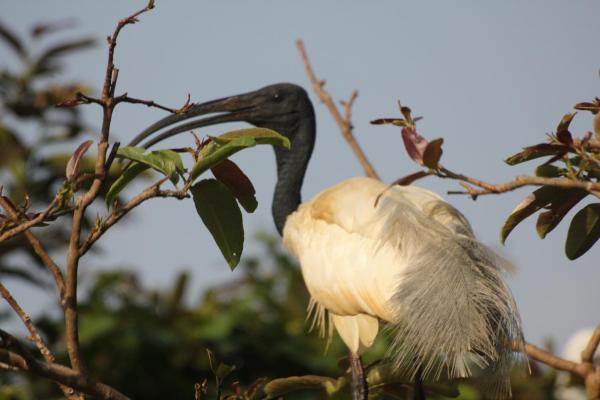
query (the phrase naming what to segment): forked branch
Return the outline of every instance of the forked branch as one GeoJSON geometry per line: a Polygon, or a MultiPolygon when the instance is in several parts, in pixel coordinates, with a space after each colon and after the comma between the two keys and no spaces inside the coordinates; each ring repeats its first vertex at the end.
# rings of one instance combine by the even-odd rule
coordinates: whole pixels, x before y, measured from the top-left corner
{"type": "Polygon", "coordinates": [[[368,160],[365,154],[356,140],[353,133],[353,127],[351,121],[351,108],[358,94],[356,90],[352,92],[349,100],[342,103],[345,113],[343,118],[330,94],[324,89],[325,81],[317,79],[311,65],[302,40],[298,40],[296,44],[301,56],[306,72],[315,92],[320,99],[326,106],[339,127],[345,139],[349,144],[364,170],[366,175],[375,179],[380,179],[372,165],[368,160]]]}

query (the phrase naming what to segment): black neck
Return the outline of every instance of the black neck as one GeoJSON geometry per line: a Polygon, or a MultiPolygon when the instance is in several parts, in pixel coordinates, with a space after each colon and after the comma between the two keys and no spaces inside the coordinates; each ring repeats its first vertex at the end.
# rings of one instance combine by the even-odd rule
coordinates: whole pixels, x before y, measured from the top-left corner
{"type": "Polygon", "coordinates": [[[272,206],[272,213],[276,227],[279,233],[282,234],[285,223],[288,216],[297,209],[301,201],[301,189],[304,177],[311,154],[314,146],[316,125],[313,112],[308,112],[305,118],[298,119],[296,126],[290,127],[286,127],[280,130],[281,133],[291,138],[291,148],[289,151],[280,147],[275,148],[277,167],[277,183],[275,188],[272,206]]]}

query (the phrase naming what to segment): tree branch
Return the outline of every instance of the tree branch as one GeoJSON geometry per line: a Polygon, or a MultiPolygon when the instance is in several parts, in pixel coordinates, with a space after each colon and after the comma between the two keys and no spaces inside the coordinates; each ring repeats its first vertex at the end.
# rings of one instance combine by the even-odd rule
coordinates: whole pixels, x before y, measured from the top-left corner
{"type": "Polygon", "coordinates": [[[171,108],[161,105],[157,103],[152,100],[146,100],[129,97],[127,93],[124,94],[115,98],[115,105],[122,102],[134,104],[142,104],[148,107],[152,107],[156,108],[175,114],[184,113],[188,111],[195,103],[190,103],[190,94],[188,94],[186,101],[182,107],[178,108],[171,108]]]}
{"type": "Polygon", "coordinates": [[[46,219],[55,206],[59,199],[59,195],[57,194],[50,204],[49,204],[45,210],[38,214],[33,218],[24,223],[22,223],[13,228],[8,230],[0,235],[0,242],[11,238],[21,233],[26,231],[32,227],[41,223],[46,219]]]}
{"type": "Polygon", "coordinates": [[[353,128],[350,120],[351,112],[350,110],[358,94],[356,91],[353,91],[349,101],[343,103],[345,110],[345,117],[342,117],[330,95],[324,88],[325,81],[317,79],[312,68],[303,44],[302,40],[297,40],[296,44],[301,56],[306,72],[315,92],[320,99],[327,107],[340,129],[345,139],[349,144],[364,170],[367,176],[377,179],[379,179],[378,175],[364,153],[353,135],[353,128]]]}
{"type": "Polygon", "coordinates": [[[38,361],[4,349],[0,349],[0,362],[14,368],[47,378],[84,393],[105,400],[129,400],[129,398],[111,387],[79,374],[74,370],[58,364],[38,361]]]}
{"type": "MultiPolygon", "coordinates": [[[[29,332],[31,340],[33,341],[47,363],[55,363],[55,357],[44,342],[28,314],[24,311],[5,286],[0,282],[0,294],[6,301],[19,317],[29,332]]],[[[72,388],[63,385],[59,383],[59,387],[65,396],[69,399],[76,400],[80,400],[80,396],[76,394],[72,388]]],[[[2,332],[3,338],[10,337],[12,342],[16,342],[16,339],[4,332],[2,332]]]]}
{"type": "Polygon", "coordinates": [[[585,349],[582,351],[581,356],[582,362],[592,363],[594,355],[600,344],[600,325],[598,325],[592,335],[585,349]]]}
{"type": "Polygon", "coordinates": [[[103,108],[103,118],[95,167],[95,177],[88,191],[78,198],[74,210],[66,267],[67,272],[65,297],[63,303],[64,309],[67,350],[71,364],[75,371],[79,372],[87,377],[85,365],[81,354],[78,333],[77,296],[77,275],[80,256],[79,252],[81,229],[86,209],[96,198],[104,181],[106,174],[106,159],[112,114],[115,106],[114,93],[119,73],[114,64],[114,52],[117,42],[118,35],[124,26],[137,22],[138,16],[154,7],[154,2],[150,0],[146,7],[119,21],[112,35],[108,39],[108,58],[102,93],[100,100],[103,108]]]}
{"type": "MultiPolygon", "coordinates": [[[[34,234],[27,229],[24,233],[35,253],[37,254],[53,275],[61,299],[63,298],[65,290],[65,285],[63,276],[61,271],[57,264],[53,260],[34,234]]],[[[0,206],[7,211],[12,220],[16,223],[18,223],[20,219],[19,213],[4,197],[0,196],[0,206]]]]}
{"type": "Polygon", "coordinates": [[[530,343],[525,343],[524,349],[527,355],[532,359],[556,369],[574,373],[585,378],[589,370],[581,364],[564,359],[546,351],[530,343]]]}
{"type": "Polygon", "coordinates": [[[475,198],[481,195],[505,193],[526,186],[550,186],[562,188],[575,188],[585,190],[595,196],[600,198],[600,183],[595,182],[575,180],[566,178],[551,178],[527,176],[519,176],[512,181],[500,184],[493,184],[463,175],[455,173],[441,166],[440,172],[437,176],[461,181],[478,187],[482,189],[473,188],[467,185],[463,185],[466,191],[448,191],[448,194],[464,194],[469,195],[475,198]]]}
{"type": "Polygon", "coordinates": [[[160,185],[165,179],[147,188],[120,208],[116,210],[98,227],[91,232],[79,249],[79,257],[83,256],[98,239],[111,227],[115,224],[123,217],[137,206],[150,199],[159,197],[164,198],[172,198],[183,199],[190,196],[184,191],[179,191],[161,190],[160,185]]]}

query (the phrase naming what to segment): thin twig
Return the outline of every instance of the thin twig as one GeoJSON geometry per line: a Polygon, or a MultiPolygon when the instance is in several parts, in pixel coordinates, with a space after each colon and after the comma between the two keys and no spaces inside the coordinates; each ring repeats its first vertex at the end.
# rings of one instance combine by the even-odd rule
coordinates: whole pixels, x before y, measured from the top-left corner
{"type": "Polygon", "coordinates": [[[481,195],[496,194],[512,191],[525,186],[549,186],[563,188],[574,188],[584,190],[595,196],[600,198],[600,183],[586,181],[582,181],[565,178],[551,178],[527,176],[517,176],[514,180],[500,184],[493,184],[464,175],[455,173],[443,167],[440,170],[441,174],[436,175],[442,178],[448,178],[465,182],[478,187],[482,189],[477,189],[467,186],[465,191],[449,191],[448,194],[464,194],[476,197],[481,195]]]}
{"type": "Polygon", "coordinates": [[[582,362],[586,362],[591,363],[593,362],[594,355],[600,344],[600,325],[598,325],[594,331],[585,349],[582,351],[581,356],[582,362]]]}
{"type": "Polygon", "coordinates": [[[59,199],[59,195],[56,195],[52,201],[45,210],[38,214],[33,218],[15,227],[8,230],[0,235],[0,242],[11,238],[29,229],[34,226],[39,224],[43,222],[49,215],[58,201],[59,199]]]}
{"type": "MultiPolygon", "coordinates": [[[[34,251],[40,258],[53,275],[61,299],[63,298],[65,290],[64,278],[60,269],[36,237],[30,230],[25,230],[24,234],[34,251]]],[[[12,205],[1,196],[0,197],[0,206],[7,211],[9,215],[15,223],[18,223],[20,218],[19,213],[12,205]]]]}
{"type": "Polygon", "coordinates": [[[525,343],[524,349],[527,355],[532,359],[552,367],[556,369],[574,373],[583,377],[587,374],[587,370],[581,364],[564,359],[546,351],[530,343],[525,343]]]}
{"type": "Polygon", "coordinates": [[[108,39],[108,58],[101,99],[103,110],[103,118],[94,173],[95,177],[88,191],[78,198],[74,210],[66,266],[66,290],[63,302],[65,319],[65,327],[67,351],[73,369],[87,377],[85,364],[81,353],[78,332],[77,293],[77,276],[80,256],[79,252],[81,229],[86,209],[97,197],[106,176],[106,159],[112,114],[115,106],[114,97],[118,76],[118,72],[114,64],[114,51],[117,44],[118,35],[124,26],[137,22],[138,16],[154,7],[154,2],[150,0],[146,7],[119,21],[112,35],[108,39]]]}
{"type": "Polygon", "coordinates": [[[356,91],[353,92],[349,101],[345,103],[346,113],[346,118],[343,118],[329,93],[324,88],[324,80],[318,80],[313,70],[303,44],[302,40],[297,40],[296,44],[305,67],[306,72],[316,94],[327,107],[340,129],[345,139],[349,144],[357,157],[367,176],[377,179],[379,179],[378,175],[359,145],[354,136],[352,130],[352,125],[349,119],[351,115],[350,109],[357,95],[356,91]]]}
{"type": "Polygon", "coordinates": [[[79,249],[79,257],[83,256],[98,239],[111,227],[129,212],[147,200],[160,197],[165,198],[171,197],[172,198],[183,199],[190,196],[184,191],[161,190],[160,187],[161,182],[154,184],[147,188],[124,205],[116,210],[96,229],[91,232],[79,249]]]}
{"type": "MultiPolygon", "coordinates": [[[[15,312],[21,320],[29,332],[31,340],[33,341],[47,363],[54,363],[56,359],[43,340],[28,314],[25,312],[7,288],[0,282],[0,294],[15,312]]],[[[63,385],[59,383],[59,386],[64,395],[69,399],[75,400],[80,398],[80,396],[76,394],[72,388],[63,385]]],[[[5,338],[7,334],[3,332],[5,338]]]]}
{"type": "Polygon", "coordinates": [[[0,282],[0,294],[12,308],[21,320],[29,332],[32,340],[35,343],[45,360],[49,362],[54,362],[55,358],[39,334],[36,327],[33,324],[29,316],[20,306],[5,286],[0,282]]]}
{"type": "Polygon", "coordinates": [[[104,400],[129,400],[129,398],[113,388],[89,378],[83,376],[73,369],[54,363],[44,362],[33,359],[29,359],[20,354],[10,351],[4,349],[0,349],[0,362],[23,371],[29,372],[38,376],[42,376],[79,391],[104,400]]]}
{"type": "Polygon", "coordinates": [[[186,111],[196,103],[190,103],[190,95],[188,94],[186,101],[182,107],[178,108],[170,108],[157,103],[152,100],[146,100],[129,97],[127,93],[124,94],[115,98],[115,103],[117,104],[122,102],[134,104],[142,104],[148,107],[152,107],[156,108],[175,114],[186,112],[186,111]]]}
{"type": "Polygon", "coordinates": [[[105,80],[102,92],[102,98],[105,102],[109,97],[111,90],[114,94],[114,87],[111,88],[114,66],[114,50],[117,44],[117,39],[121,31],[126,25],[138,22],[137,17],[146,12],[154,8],[154,1],[150,0],[144,8],[127,17],[122,19],[119,21],[115,30],[111,36],[106,38],[109,46],[108,53],[107,70],[105,80]]]}

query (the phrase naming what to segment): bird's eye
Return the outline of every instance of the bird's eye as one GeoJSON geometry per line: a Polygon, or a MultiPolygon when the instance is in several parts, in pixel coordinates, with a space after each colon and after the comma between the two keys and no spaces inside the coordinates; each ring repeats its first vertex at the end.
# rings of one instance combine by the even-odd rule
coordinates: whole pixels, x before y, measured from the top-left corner
{"type": "Polygon", "coordinates": [[[272,100],[275,102],[280,102],[282,100],[282,96],[278,93],[276,93],[272,95],[272,100]]]}

